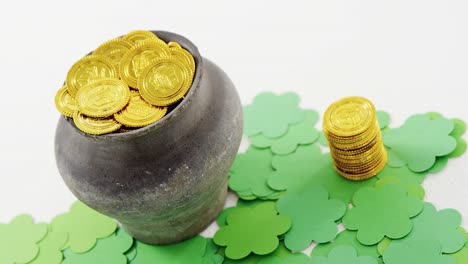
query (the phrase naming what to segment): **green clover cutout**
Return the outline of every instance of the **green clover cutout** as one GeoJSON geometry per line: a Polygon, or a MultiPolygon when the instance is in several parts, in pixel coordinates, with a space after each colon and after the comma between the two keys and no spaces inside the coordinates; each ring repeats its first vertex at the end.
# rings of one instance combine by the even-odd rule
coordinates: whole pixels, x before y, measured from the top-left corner
{"type": "Polygon", "coordinates": [[[42,240],[47,234],[47,224],[35,224],[31,216],[29,215],[18,215],[8,224],[0,224],[0,249],[0,263],[10,264],[17,263],[27,263],[34,259],[39,254],[39,248],[36,243],[42,240]]]}
{"type": "Polygon", "coordinates": [[[390,184],[395,184],[403,186],[406,188],[407,195],[410,196],[415,197],[421,200],[423,200],[425,196],[425,191],[423,187],[419,184],[402,182],[402,179],[394,176],[386,176],[376,182],[375,185],[376,188],[380,188],[385,185],[390,184]]]}
{"type": "Polygon", "coordinates": [[[359,264],[376,264],[378,263],[376,259],[372,257],[368,256],[358,256],[356,250],[352,246],[344,245],[342,246],[338,246],[333,249],[327,257],[321,256],[313,256],[311,259],[310,264],[342,264],[346,263],[359,264]]]}
{"type": "Polygon", "coordinates": [[[278,247],[279,241],[278,237],[288,231],[291,226],[291,221],[289,217],[278,214],[275,208],[275,202],[265,202],[253,208],[245,207],[241,208],[237,208],[228,215],[227,220],[227,225],[219,229],[216,233],[213,239],[216,244],[220,246],[226,246],[225,254],[227,258],[236,259],[240,259],[246,257],[252,252],[259,255],[263,255],[271,253],[278,247]]]}
{"type": "Polygon", "coordinates": [[[168,245],[151,245],[136,241],[138,254],[131,264],[165,263],[178,264],[184,264],[189,263],[198,264],[202,264],[203,258],[207,249],[207,240],[199,235],[193,238],[179,243],[168,245]]]}
{"type": "Polygon", "coordinates": [[[219,249],[219,247],[214,243],[212,239],[207,239],[205,252],[202,258],[202,260],[201,264],[222,264],[224,261],[224,257],[217,253],[219,249]]]}
{"type": "Polygon", "coordinates": [[[433,241],[414,241],[414,243],[408,244],[404,243],[394,244],[390,245],[383,255],[383,259],[385,264],[413,264],[417,263],[426,264],[456,264],[454,258],[450,256],[440,254],[440,247],[437,242],[433,241]]]}
{"type": "Polygon", "coordinates": [[[468,248],[464,247],[466,248],[463,248],[459,251],[455,253],[451,254],[448,255],[452,257],[453,257],[454,261],[455,259],[456,264],[468,264],[468,248]]]}
{"type": "Polygon", "coordinates": [[[339,175],[334,168],[332,159],[330,153],[321,154],[320,146],[314,145],[299,146],[295,152],[284,156],[275,156],[272,160],[272,164],[275,171],[268,176],[267,182],[270,187],[278,191],[301,189],[303,186],[322,185],[329,191],[331,198],[341,200],[346,203],[349,203],[354,193],[359,189],[365,186],[372,186],[377,180],[375,177],[364,181],[351,181],[339,175]]]}
{"type": "Polygon", "coordinates": [[[57,216],[51,221],[52,229],[61,232],[68,233],[68,245],[73,252],[78,253],[82,253],[91,249],[96,243],[97,239],[106,237],[114,233],[117,227],[117,223],[112,219],[93,210],[78,200],[71,207],[69,212],[57,216]]]}
{"type": "Polygon", "coordinates": [[[285,235],[285,246],[291,250],[298,251],[306,248],[314,241],[318,243],[324,243],[329,242],[335,238],[338,232],[336,221],[340,220],[346,212],[346,204],[339,200],[329,199],[329,195],[327,190],[321,186],[309,186],[300,192],[290,192],[278,200],[276,208],[281,215],[290,216],[292,223],[291,229],[285,235]]]}
{"type": "Polygon", "coordinates": [[[227,223],[227,218],[230,213],[237,208],[244,207],[248,207],[252,208],[256,206],[265,202],[264,200],[246,200],[238,199],[236,206],[237,207],[232,207],[224,208],[223,210],[218,216],[216,220],[219,227],[225,226],[227,223]]]}
{"type": "Polygon", "coordinates": [[[422,172],[431,168],[436,161],[436,157],[440,157],[450,154],[456,148],[457,142],[450,134],[454,128],[454,121],[443,118],[431,120],[426,114],[421,115],[415,115],[409,118],[402,127],[395,129],[391,129],[382,135],[384,143],[387,148],[388,158],[388,164],[393,167],[400,167],[406,165],[413,171],[418,172],[422,172]]]}
{"type": "Polygon", "coordinates": [[[137,254],[136,243],[136,241],[130,248],[126,253],[125,251],[126,258],[127,256],[128,263],[131,263],[135,258],[137,254]]]}
{"type": "Polygon", "coordinates": [[[406,187],[400,184],[387,184],[379,188],[371,187],[365,187],[356,192],[353,198],[353,203],[354,207],[350,209],[343,219],[343,224],[346,229],[351,230],[357,230],[357,238],[363,245],[373,245],[378,243],[386,236],[392,239],[399,239],[409,234],[413,227],[413,223],[411,219],[420,213],[423,209],[423,205],[422,201],[415,197],[407,195],[406,187]]]}
{"type": "MultiPolygon", "coordinates": [[[[377,111],[377,117],[379,125],[379,128],[383,131],[387,130],[391,120],[389,113],[388,113],[384,111],[377,111]]],[[[320,136],[319,134],[318,143],[321,145],[326,147],[328,146],[328,142],[327,139],[323,133],[324,132],[319,132],[320,136]]]]}
{"type": "Polygon", "coordinates": [[[319,244],[315,246],[311,254],[312,257],[317,256],[328,256],[331,251],[335,248],[339,246],[349,246],[353,247],[356,251],[358,256],[369,256],[375,259],[379,259],[379,253],[375,245],[367,246],[362,244],[358,241],[356,236],[358,232],[354,231],[345,230],[338,234],[335,240],[329,243],[319,244]]]}
{"type": "Polygon", "coordinates": [[[131,247],[133,243],[133,238],[129,235],[122,229],[118,229],[116,232],[108,237],[99,239],[94,247],[90,250],[86,252],[82,253],[75,253],[70,249],[65,250],[64,254],[65,258],[62,264],[100,264],[104,263],[121,264],[126,264],[128,260],[125,254],[131,247]]]}
{"type": "MultiPolygon", "coordinates": [[[[251,254],[244,258],[236,260],[231,260],[233,259],[226,258],[223,264],[262,264],[260,263],[266,264],[263,262],[270,263],[277,263],[294,264],[298,264],[307,263],[308,258],[305,254],[299,253],[294,253],[287,249],[283,242],[280,242],[279,247],[272,252],[266,255],[261,255],[251,254]]],[[[224,255],[224,248],[222,248],[219,253],[224,255]]]]}
{"type": "Polygon", "coordinates": [[[306,264],[309,262],[309,258],[304,254],[300,253],[296,253],[282,258],[274,256],[265,258],[258,261],[258,264],[306,264]]]}
{"type": "Polygon", "coordinates": [[[60,232],[55,230],[51,230],[50,225],[48,232],[45,238],[40,241],[38,245],[39,247],[39,253],[37,257],[32,261],[27,264],[58,264],[62,263],[63,255],[61,250],[67,242],[68,238],[67,233],[60,232]]]}
{"type": "Polygon", "coordinates": [[[289,154],[295,151],[299,145],[306,145],[314,143],[319,137],[319,133],[314,127],[318,120],[319,116],[317,112],[310,110],[305,111],[304,119],[299,123],[290,126],[288,132],[282,136],[277,138],[269,138],[261,134],[255,135],[250,138],[250,143],[254,146],[260,148],[271,148],[272,152],[278,155],[284,155],[289,154]]]}
{"type": "Polygon", "coordinates": [[[377,119],[379,124],[379,128],[382,130],[386,129],[389,125],[391,121],[391,118],[389,113],[384,111],[377,111],[377,119]]]}
{"type": "Polygon", "coordinates": [[[233,164],[229,173],[229,186],[233,191],[240,192],[240,196],[248,196],[253,195],[254,197],[267,197],[272,195],[277,192],[267,185],[267,178],[273,170],[271,163],[273,155],[269,149],[260,149],[253,147],[249,147],[249,149],[244,153],[238,155],[233,164]]]}
{"type": "Polygon", "coordinates": [[[410,244],[415,243],[418,241],[436,241],[440,246],[442,253],[455,253],[464,247],[466,240],[465,235],[458,230],[462,220],[460,213],[453,209],[446,209],[437,211],[433,204],[425,203],[423,211],[418,216],[413,219],[413,230],[405,237],[401,239],[388,242],[388,239],[382,241],[379,246],[379,250],[382,255],[385,251],[387,246],[394,244],[410,244]]]}
{"type": "Polygon", "coordinates": [[[381,171],[375,176],[379,179],[383,179],[383,178],[391,176],[392,177],[396,177],[400,179],[402,183],[409,184],[421,184],[424,180],[427,175],[427,173],[423,172],[418,173],[411,170],[406,166],[398,167],[391,167],[387,164],[382,171],[381,171]]]}
{"type": "Polygon", "coordinates": [[[270,92],[266,92],[257,95],[254,99],[251,105],[244,106],[244,133],[249,136],[253,136],[261,133],[265,136],[271,138],[276,138],[285,134],[288,130],[288,126],[302,121],[304,117],[304,111],[298,107],[299,101],[298,95],[294,93],[285,93],[281,95],[276,95],[270,92]],[[273,117],[274,123],[272,120],[273,117]]]}

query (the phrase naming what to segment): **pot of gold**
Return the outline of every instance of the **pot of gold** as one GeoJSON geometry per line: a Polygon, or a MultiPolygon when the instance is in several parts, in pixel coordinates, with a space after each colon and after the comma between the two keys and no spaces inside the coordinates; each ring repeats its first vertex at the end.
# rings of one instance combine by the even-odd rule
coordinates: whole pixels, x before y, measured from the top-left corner
{"type": "Polygon", "coordinates": [[[72,66],[67,76],[65,86],[56,94],[55,103],[62,115],[59,120],[55,138],[55,153],[57,166],[65,183],[77,198],[92,208],[119,221],[132,236],[146,243],[161,244],[173,243],[192,237],[207,227],[223,208],[227,192],[227,174],[239,148],[242,132],[242,109],[238,95],[232,82],[218,66],[201,56],[195,45],[187,39],[177,34],[160,31],[134,31],[124,36],[107,42],[72,66]]]}

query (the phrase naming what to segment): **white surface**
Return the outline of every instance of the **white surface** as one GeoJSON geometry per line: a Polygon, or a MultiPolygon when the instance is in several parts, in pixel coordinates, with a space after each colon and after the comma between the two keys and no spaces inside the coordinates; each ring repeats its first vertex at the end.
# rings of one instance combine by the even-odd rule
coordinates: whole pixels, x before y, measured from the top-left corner
{"type": "MultiPolygon", "coordinates": [[[[203,1],[64,1],[44,0],[39,1],[1,1],[0,6],[0,68],[3,95],[0,107],[0,159],[1,178],[0,189],[0,222],[6,222],[19,213],[31,213],[37,220],[46,221],[65,210],[75,200],[62,181],[55,166],[53,150],[54,131],[59,114],[54,108],[53,99],[71,65],[82,56],[104,41],[134,29],[159,29],[177,32],[191,39],[199,48],[202,54],[220,65],[234,81],[245,105],[258,93],[268,89],[276,92],[295,91],[302,97],[302,106],[323,112],[332,101],[347,95],[361,95],[370,98],[379,109],[390,111],[393,118],[392,126],[398,126],[411,114],[429,111],[438,111],[449,117],[458,117],[468,121],[467,95],[468,51],[467,17],[468,1],[374,1],[275,1],[271,0],[203,1]]],[[[429,176],[424,185],[427,191],[427,200],[441,208],[454,207],[468,218],[468,204],[464,194],[468,186],[468,154],[451,161],[442,173],[429,176]]]]}

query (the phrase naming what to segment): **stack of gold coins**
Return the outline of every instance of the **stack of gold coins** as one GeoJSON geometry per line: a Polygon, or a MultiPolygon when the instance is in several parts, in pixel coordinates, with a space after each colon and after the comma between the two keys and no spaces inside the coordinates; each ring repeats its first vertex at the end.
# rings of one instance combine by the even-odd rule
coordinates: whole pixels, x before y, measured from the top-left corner
{"type": "Polygon", "coordinates": [[[100,135],[115,132],[125,133],[154,123],[166,115],[170,106],[175,106],[187,93],[191,87],[195,72],[195,62],[192,54],[175,42],[166,43],[150,31],[136,30],[120,38],[113,39],[99,46],[92,54],[81,59],[72,66],[67,75],[65,85],[56,93],[55,104],[60,113],[67,117],[72,118],[77,128],[88,134],[100,135]]]}
{"type": "Polygon", "coordinates": [[[323,130],[328,141],[335,168],[339,174],[348,179],[353,180],[362,180],[370,178],[379,173],[384,167],[387,161],[387,154],[384,147],[375,109],[374,105],[367,99],[360,97],[347,97],[333,103],[327,110],[324,117],[323,130]]]}

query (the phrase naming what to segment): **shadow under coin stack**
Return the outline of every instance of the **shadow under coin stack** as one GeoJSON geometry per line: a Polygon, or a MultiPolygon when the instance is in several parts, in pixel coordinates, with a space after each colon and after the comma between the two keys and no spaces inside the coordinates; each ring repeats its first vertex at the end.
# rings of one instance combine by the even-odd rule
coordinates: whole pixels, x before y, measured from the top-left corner
{"type": "Polygon", "coordinates": [[[77,128],[86,133],[97,135],[115,132],[123,133],[152,124],[166,115],[186,95],[192,84],[195,71],[195,62],[192,54],[175,42],[166,43],[150,31],[134,31],[122,37],[111,40],[101,45],[90,55],[83,58],[74,64],[68,72],[65,85],[57,92],[55,99],[55,104],[57,108],[64,116],[72,118],[77,128]]]}
{"type": "Polygon", "coordinates": [[[374,105],[367,99],[360,97],[347,97],[333,103],[327,110],[324,117],[323,130],[329,144],[330,150],[337,172],[342,176],[351,180],[362,180],[370,178],[374,176],[383,169],[387,161],[387,154],[383,144],[381,133],[377,119],[376,111],[374,105]]]}

